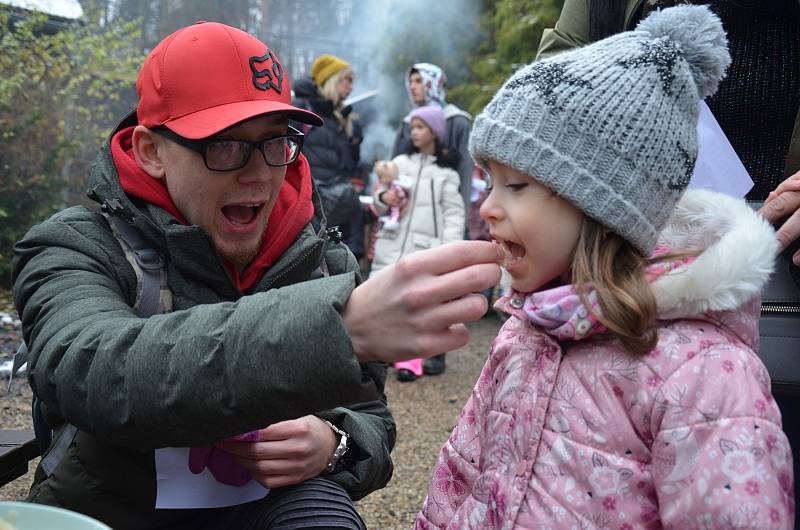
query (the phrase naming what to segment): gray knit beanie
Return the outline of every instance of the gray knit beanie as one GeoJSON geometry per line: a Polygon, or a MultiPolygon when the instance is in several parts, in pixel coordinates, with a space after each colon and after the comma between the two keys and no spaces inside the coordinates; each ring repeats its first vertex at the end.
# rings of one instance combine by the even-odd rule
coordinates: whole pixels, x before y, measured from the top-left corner
{"type": "Polygon", "coordinates": [[[487,160],[497,161],[529,175],[572,202],[584,212],[635,245],[645,255],[649,254],[691,177],[697,154],[698,101],[714,93],[730,62],[726,36],[720,20],[705,6],[680,6],[657,11],[641,22],[637,28],[546,60],[537,61],[515,72],[476,119],[470,138],[470,154],[482,165],[487,160]]]}

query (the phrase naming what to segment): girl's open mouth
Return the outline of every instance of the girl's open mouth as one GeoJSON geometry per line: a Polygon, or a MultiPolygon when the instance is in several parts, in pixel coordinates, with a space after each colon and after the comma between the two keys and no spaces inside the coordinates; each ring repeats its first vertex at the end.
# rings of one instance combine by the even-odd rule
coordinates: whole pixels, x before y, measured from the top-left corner
{"type": "Polygon", "coordinates": [[[518,244],[510,241],[496,238],[492,240],[501,247],[505,254],[505,259],[502,266],[508,269],[520,261],[525,257],[526,253],[524,246],[518,244]]]}

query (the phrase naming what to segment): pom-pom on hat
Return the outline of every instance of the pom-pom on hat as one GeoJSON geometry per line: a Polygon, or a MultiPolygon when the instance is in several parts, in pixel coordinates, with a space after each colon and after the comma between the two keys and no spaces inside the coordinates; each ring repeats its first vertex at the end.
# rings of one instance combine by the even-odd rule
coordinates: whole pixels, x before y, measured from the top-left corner
{"type": "Polygon", "coordinates": [[[246,32],[220,23],[199,22],[173,33],[160,42],[147,57],[137,78],[136,88],[138,96],[137,115],[139,124],[152,128],[163,125],[185,138],[194,139],[206,138],[239,123],[258,116],[282,112],[292,119],[313,125],[322,125],[322,119],[314,113],[295,107],[291,104],[291,90],[288,77],[274,52],[264,43],[246,32]]]}
{"type": "Polygon", "coordinates": [[[327,54],[323,54],[314,61],[311,68],[311,76],[315,83],[320,87],[332,76],[341,70],[351,67],[349,63],[342,59],[333,55],[327,54]]]}
{"type": "Polygon", "coordinates": [[[439,140],[440,144],[445,143],[446,131],[446,124],[444,112],[440,106],[435,104],[418,107],[409,113],[409,121],[414,118],[422,120],[433,132],[439,140]]]}
{"type": "Polygon", "coordinates": [[[686,5],[655,11],[632,31],[621,33],[550,59],[535,62],[514,73],[475,120],[470,139],[470,151],[479,164],[491,159],[526,173],[576,205],[587,214],[635,245],[645,255],[650,253],[692,175],[697,154],[698,101],[714,93],[731,60],[721,20],[705,6],[686,5]]]}

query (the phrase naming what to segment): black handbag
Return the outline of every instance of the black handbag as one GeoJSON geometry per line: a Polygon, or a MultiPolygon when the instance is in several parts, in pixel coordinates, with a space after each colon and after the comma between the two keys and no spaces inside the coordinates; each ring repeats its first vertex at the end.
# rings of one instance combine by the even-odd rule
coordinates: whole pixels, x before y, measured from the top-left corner
{"type": "MultiPolygon", "coordinates": [[[[776,267],[762,293],[761,315],[759,320],[760,340],[759,355],[767,368],[771,378],[773,395],[800,396],[800,268],[792,263],[792,256],[800,247],[800,240],[793,243],[776,258],[776,267]]],[[[764,203],[752,201],[748,201],[751,207],[757,210],[764,203]]]]}

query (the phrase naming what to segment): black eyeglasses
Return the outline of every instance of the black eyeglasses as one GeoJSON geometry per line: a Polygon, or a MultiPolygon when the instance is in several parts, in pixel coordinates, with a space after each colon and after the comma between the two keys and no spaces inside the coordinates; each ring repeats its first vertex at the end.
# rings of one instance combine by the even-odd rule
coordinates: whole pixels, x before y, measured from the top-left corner
{"type": "Polygon", "coordinates": [[[185,138],[163,126],[152,129],[158,134],[182,146],[201,154],[208,169],[214,171],[232,171],[244,167],[248,162],[253,151],[259,149],[267,165],[275,167],[285,166],[295,161],[301,151],[304,135],[289,125],[289,134],[270,138],[255,142],[236,139],[214,138],[195,140],[185,138]]]}

